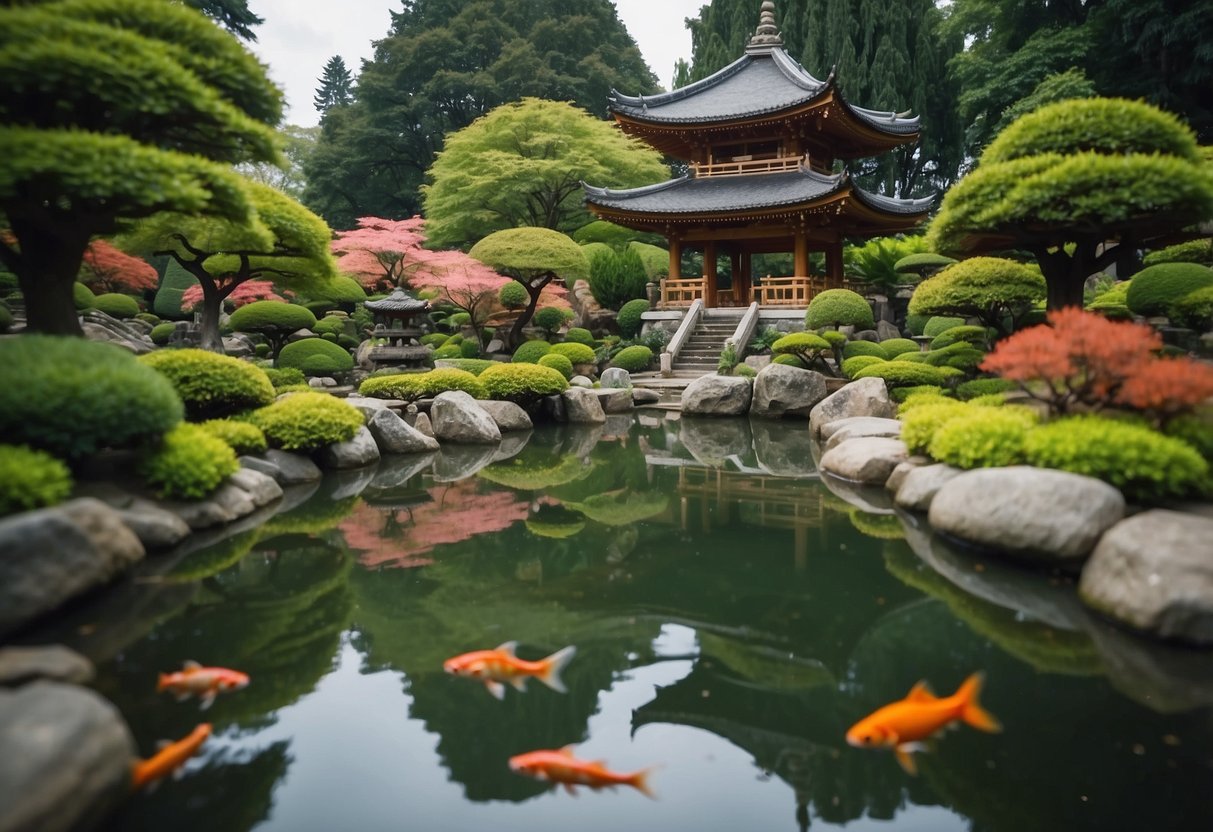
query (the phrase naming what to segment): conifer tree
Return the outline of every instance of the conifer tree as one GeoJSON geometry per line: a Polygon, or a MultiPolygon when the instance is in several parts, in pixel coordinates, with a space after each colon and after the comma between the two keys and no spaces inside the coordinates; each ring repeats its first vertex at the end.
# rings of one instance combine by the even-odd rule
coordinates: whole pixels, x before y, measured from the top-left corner
{"type": "Polygon", "coordinates": [[[335,55],[328,60],[320,80],[320,86],[316,89],[313,101],[315,107],[321,114],[325,114],[330,108],[347,105],[353,101],[353,79],[341,56],[335,55]]]}
{"type": "Polygon", "coordinates": [[[263,23],[264,19],[255,14],[249,9],[247,0],[186,0],[187,4],[197,9],[210,18],[241,39],[253,42],[257,39],[251,28],[263,23]]]}

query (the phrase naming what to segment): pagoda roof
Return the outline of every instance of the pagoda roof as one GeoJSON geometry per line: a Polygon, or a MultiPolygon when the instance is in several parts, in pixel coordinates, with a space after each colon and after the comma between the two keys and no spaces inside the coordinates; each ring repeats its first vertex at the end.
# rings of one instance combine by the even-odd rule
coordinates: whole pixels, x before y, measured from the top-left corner
{"type": "Polygon", "coordinates": [[[387,297],[377,301],[364,301],[364,306],[373,312],[390,313],[414,313],[430,310],[430,305],[428,301],[417,299],[401,287],[397,287],[387,297]]]}

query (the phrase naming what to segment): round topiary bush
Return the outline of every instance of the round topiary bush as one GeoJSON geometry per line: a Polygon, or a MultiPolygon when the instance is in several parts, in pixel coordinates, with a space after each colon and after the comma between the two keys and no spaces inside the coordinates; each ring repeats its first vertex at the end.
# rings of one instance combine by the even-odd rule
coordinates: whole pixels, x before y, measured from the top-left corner
{"type": "Polygon", "coordinates": [[[324,301],[344,307],[347,311],[355,305],[368,299],[366,292],[362,285],[352,278],[344,275],[339,275],[328,280],[311,292],[310,299],[316,301],[324,301]]]}
{"type": "Polygon", "coordinates": [[[1173,303],[1199,289],[1213,285],[1213,269],[1194,263],[1165,263],[1145,268],[1136,274],[1131,281],[1126,296],[1127,307],[1136,315],[1149,316],[1167,315],[1173,303]]]}
{"type": "Polygon", "coordinates": [[[594,364],[596,360],[594,350],[586,344],[565,342],[553,345],[550,352],[567,358],[573,364],[594,364]]]}
{"type": "Polygon", "coordinates": [[[992,411],[988,408],[972,407],[969,413],[950,419],[936,430],[929,444],[928,453],[937,460],[963,469],[1016,465],[1025,461],[1024,443],[1029,431],[1039,420],[1036,412],[1024,407],[1000,408],[992,411]]]}
{"type": "Polygon", "coordinates": [[[1199,493],[1209,474],[1209,465],[1193,448],[1181,441],[1161,434],[1145,426],[1096,416],[1086,415],[1063,418],[1037,428],[1025,439],[1026,458],[1030,464],[1073,472],[1101,479],[1120,489],[1129,500],[1154,501],[1199,493]]]}
{"type": "Polygon", "coordinates": [[[1046,297],[1046,281],[1038,269],[1009,259],[990,257],[973,257],[950,266],[924,281],[915,290],[908,307],[909,314],[944,316],[975,317],[985,325],[1009,332],[1046,297]]]}
{"type": "Polygon", "coordinates": [[[988,349],[990,333],[985,327],[964,325],[950,328],[934,338],[930,343],[930,350],[939,350],[960,342],[964,342],[982,349],[988,349]]]}
{"type": "Polygon", "coordinates": [[[942,396],[937,392],[925,392],[908,398],[899,409],[899,414],[902,424],[900,437],[911,453],[926,453],[937,431],[953,419],[963,418],[974,412],[975,408],[942,396]]]}
{"type": "Polygon", "coordinates": [[[1213,330],[1213,286],[1198,289],[1184,296],[1172,304],[1168,313],[1173,323],[1199,331],[1213,330]]]}
{"type": "Polygon", "coordinates": [[[300,392],[285,397],[250,414],[248,420],[262,430],[271,446],[288,450],[310,450],[351,439],[364,423],[363,414],[351,405],[328,394],[313,392],[300,392]]]}
{"type": "Polygon", "coordinates": [[[537,363],[542,356],[547,354],[552,350],[552,346],[549,342],[542,340],[533,340],[524,342],[516,349],[512,358],[512,363],[537,363]]]}
{"type": "Polygon", "coordinates": [[[572,327],[565,333],[564,338],[565,342],[570,343],[578,343],[592,346],[594,341],[593,335],[588,329],[577,327],[572,327]]]}
{"type": "Polygon", "coordinates": [[[189,318],[190,314],[182,309],[182,299],[184,291],[199,284],[198,279],[184,269],[175,259],[170,258],[153,302],[153,311],[163,319],[178,320],[189,318]]]}
{"type": "Polygon", "coordinates": [[[487,390],[477,375],[462,369],[448,368],[439,368],[423,374],[419,377],[422,381],[425,397],[432,397],[446,391],[463,391],[477,399],[484,399],[488,398],[487,390]]]}
{"type": "Polygon", "coordinates": [[[65,459],[78,459],[106,447],[122,448],[158,437],[182,419],[183,406],[170,381],[119,347],[77,338],[31,335],[0,340],[0,435],[6,443],[30,445],[65,459]]]}
{"type": "Polygon", "coordinates": [[[1000,378],[980,378],[964,382],[957,386],[956,393],[959,398],[966,401],[984,396],[1006,393],[1018,389],[1018,385],[1014,382],[1000,378]]]}
{"type": "Polygon", "coordinates": [[[267,448],[266,438],[260,428],[250,423],[246,422],[222,419],[201,422],[200,426],[211,435],[223,441],[238,455],[255,454],[263,453],[267,448]]]}
{"type": "Polygon", "coordinates": [[[498,293],[498,299],[502,306],[508,309],[512,310],[524,308],[527,304],[529,300],[529,294],[524,286],[519,281],[512,281],[502,286],[498,293]]]}
{"type": "Polygon", "coordinates": [[[882,363],[886,360],[874,355],[856,355],[843,361],[841,368],[843,375],[848,378],[854,378],[855,374],[864,368],[882,363]]]}
{"type": "Polygon", "coordinates": [[[466,359],[475,359],[479,357],[480,353],[479,346],[475,340],[468,339],[464,341],[459,345],[460,357],[466,359]]]}
{"type": "Polygon", "coordinates": [[[175,323],[162,323],[153,327],[150,333],[150,337],[154,344],[161,346],[168,344],[170,338],[176,327],[175,323]]]}
{"type": "Polygon", "coordinates": [[[77,282],[73,286],[73,299],[77,310],[82,310],[94,307],[96,299],[96,295],[85,285],[77,282]]]}
{"type": "Polygon", "coordinates": [[[568,388],[568,382],[556,369],[529,363],[503,364],[498,363],[479,374],[479,379],[484,385],[490,399],[512,401],[524,407],[532,404],[545,396],[557,394],[568,388]]]}
{"type": "Polygon", "coordinates": [[[950,367],[937,367],[925,364],[905,362],[898,360],[870,366],[858,371],[853,378],[857,379],[874,377],[883,379],[889,388],[921,385],[944,386],[952,379],[962,375],[961,370],[950,367]]]}
{"type": "Polygon", "coordinates": [[[1185,242],[1167,247],[1150,253],[1143,258],[1143,265],[1147,267],[1164,263],[1182,262],[1195,263],[1208,266],[1213,266],[1213,240],[1206,239],[1185,242]]]}
{"type": "Polygon", "coordinates": [[[343,335],[345,331],[346,318],[331,316],[322,319],[313,324],[311,328],[313,332],[322,337],[328,334],[335,336],[343,335]]]}
{"type": "Polygon", "coordinates": [[[918,344],[912,340],[905,338],[894,338],[880,342],[880,346],[884,349],[890,360],[894,359],[901,355],[919,352],[920,348],[918,344]]]}
{"type": "Polygon", "coordinates": [[[229,445],[199,425],[184,423],[178,425],[163,436],[163,440],[140,459],[136,469],[147,484],[162,498],[189,500],[203,498],[214,492],[226,479],[240,468],[235,453],[229,445]]]}
{"type": "Polygon", "coordinates": [[[556,352],[552,352],[540,357],[538,364],[541,366],[548,367],[556,370],[562,374],[565,379],[571,379],[574,372],[573,363],[569,358],[562,354],[556,352]]]}
{"type": "Polygon", "coordinates": [[[435,360],[442,359],[457,359],[463,357],[462,345],[448,343],[434,350],[433,357],[435,360]]]}
{"type": "Polygon", "coordinates": [[[478,377],[485,370],[492,366],[495,366],[498,362],[487,359],[464,359],[451,359],[445,360],[442,366],[467,371],[478,377]]]}
{"type": "Polygon", "coordinates": [[[138,302],[131,296],[119,293],[104,293],[95,297],[92,307],[114,318],[123,319],[133,318],[141,312],[138,302]]]}
{"type": "Polygon", "coordinates": [[[229,324],[234,331],[260,334],[270,342],[272,354],[277,354],[288,336],[301,329],[310,329],[318,325],[314,313],[304,306],[278,301],[255,301],[239,308],[230,315],[229,324]]]}
{"type": "Polygon", "coordinates": [[[934,339],[949,329],[956,327],[965,325],[965,318],[950,316],[933,316],[928,318],[922,330],[921,335],[934,339]]]}
{"type": "Polygon", "coordinates": [[[0,445],[0,516],[58,504],[70,495],[73,483],[69,469],[65,464],[47,453],[24,446],[0,445]]]}
{"type": "Polygon", "coordinates": [[[790,366],[802,369],[807,369],[807,364],[795,355],[789,354],[777,354],[772,359],[771,363],[790,366]]]}
{"type": "Polygon", "coordinates": [[[156,351],[142,357],[138,360],[166,377],[183,401],[188,419],[198,421],[220,417],[265,405],[272,401],[275,394],[273,386],[264,371],[252,364],[235,358],[198,349],[156,351]]]}
{"type": "Polygon", "coordinates": [[[633,338],[639,333],[643,323],[641,316],[650,309],[649,301],[642,299],[628,301],[622,306],[617,314],[617,321],[622,335],[626,338],[633,338]]]}
{"type": "Polygon", "coordinates": [[[329,376],[347,372],[353,368],[353,358],[347,350],[337,345],[318,338],[308,338],[288,344],[280,350],[276,365],[281,368],[296,368],[308,376],[329,376]]]}
{"type": "Polygon", "coordinates": [[[875,325],[871,308],[866,300],[855,292],[844,289],[830,289],[815,295],[810,302],[806,315],[806,329],[819,329],[825,327],[853,326],[860,330],[874,328],[875,325]]]}
{"type": "Polygon", "coordinates": [[[532,323],[550,333],[554,333],[562,327],[566,319],[565,311],[557,307],[544,307],[535,312],[532,323]]]}
{"type": "Polygon", "coordinates": [[[418,341],[423,345],[437,348],[444,345],[450,336],[443,333],[429,333],[422,336],[418,341]]]}
{"type": "Polygon", "coordinates": [[[612,365],[632,373],[642,372],[648,369],[653,360],[653,352],[648,347],[637,345],[624,348],[612,358],[612,365]]]}
{"type": "Polygon", "coordinates": [[[358,391],[361,396],[385,399],[397,399],[409,402],[425,397],[425,385],[422,379],[424,373],[399,373],[390,375],[366,378],[361,384],[358,391]]]}
{"type": "Polygon", "coordinates": [[[882,360],[889,360],[890,356],[881,344],[860,340],[847,342],[844,347],[842,353],[844,360],[858,356],[871,356],[876,357],[882,360]]]}
{"type": "Polygon", "coordinates": [[[771,347],[772,353],[778,356],[789,355],[798,358],[802,366],[809,366],[820,354],[831,350],[831,344],[824,338],[811,332],[798,332],[784,336],[775,341],[771,347]]]}

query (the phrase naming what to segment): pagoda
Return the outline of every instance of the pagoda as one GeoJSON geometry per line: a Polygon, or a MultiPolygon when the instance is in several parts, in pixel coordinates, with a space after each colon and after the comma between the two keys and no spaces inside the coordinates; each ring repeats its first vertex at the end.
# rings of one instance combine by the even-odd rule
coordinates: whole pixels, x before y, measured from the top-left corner
{"type": "Polygon", "coordinates": [[[842,246],[844,237],[872,237],[909,230],[925,219],[933,199],[895,199],[861,190],[845,172],[834,173],[835,161],[871,157],[919,139],[919,120],[908,113],[881,112],[854,106],[843,98],[833,71],[824,81],[814,77],[788,55],[775,22],[773,1],[761,5],[760,22],[742,57],[708,77],[674,91],[651,96],[627,96],[612,90],[609,107],[621,130],[688,164],[685,176],[648,186],[620,191],[583,184],[588,208],[599,218],[637,230],[662,234],[669,242],[670,271],[662,286],[662,307],[684,306],[701,297],[706,307],[760,305],[806,306],[815,291],[843,286],[842,246]],[[752,254],[793,253],[793,275],[754,279],[751,266],[752,254]],[[703,250],[704,275],[687,277],[681,274],[682,253],[689,248],[703,250]],[[717,257],[726,254],[731,258],[732,286],[724,290],[717,285],[717,257]],[[825,252],[825,274],[810,274],[810,252],[825,252]]]}

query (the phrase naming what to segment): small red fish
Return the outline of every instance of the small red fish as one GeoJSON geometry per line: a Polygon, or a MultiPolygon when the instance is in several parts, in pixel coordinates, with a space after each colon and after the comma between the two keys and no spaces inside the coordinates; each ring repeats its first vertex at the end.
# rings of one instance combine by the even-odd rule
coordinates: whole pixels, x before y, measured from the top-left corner
{"type": "Polygon", "coordinates": [[[918,682],[904,699],[884,706],[855,724],[846,734],[846,740],[851,746],[893,748],[898,762],[907,773],[916,774],[916,766],[910,752],[922,749],[921,742],[954,722],[962,721],[982,731],[1001,732],[1002,727],[998,720],[979,705],[978,698],[984,677],[979,671],[963,682],[955,694],[941,698],[934,695],[925,681],[918,682]]]}
{"type": "Polygon", "coordinates": [[[563,784],[567,792],[576,795],[575,786],[582,785],[596,790],[624,785],[633,787],[654,800],[655,795],[648,786],[647,779],[652,769],[646,769],[626,774],[609,771],[605,767],[605,761],[585,761],[573,757],[573,745],[557,750],[538,750],[511,757],[508,763],[512,771],[556,784],[563,784]]]}
{"type": "Polygon", "coordinates": [[[178,774],[187,760],[195,754],[212,732],[212,725],[205,723],[198,725],[191,733],[182,739],[171,743],[164,743],[158,752],[149,759],[136,761],[132,768],[132,785],[135,790],[164,777],[178,774]]]}
{"type": "Polygon", "coordinates": [[[210,707],[218,693],[242,689],[249,684],[251,678],[245,673],[221,667],[204,667],[194,661],[185,661],[182,671],[171,673],[160,673],[157,685],[157,692],[168,690],[173,692],[179,701],[186,700],[191,694],[201,697],[201,708],[204,710],[210,707]]]}
{"type": "Polygon", "coordinates": [[[520,660],[515,654],[517,642],[509,641],[492,650],[473,651],[449,659],[442,665],[445,672],[482,681],[490,693],[500,700],[504,697],[504,683],[509,683],[520,691],[524,691],[527,677],[535,677],[552,689],[562,693],[567,692],[559,674],[577,652],[575,646],[568,646],[545,658],[535,661],[520,660]]]}

